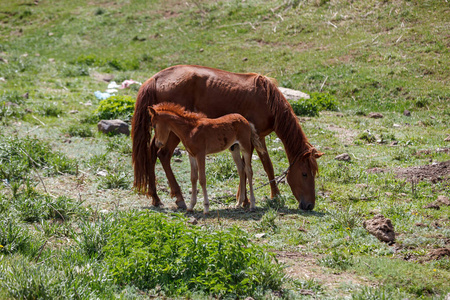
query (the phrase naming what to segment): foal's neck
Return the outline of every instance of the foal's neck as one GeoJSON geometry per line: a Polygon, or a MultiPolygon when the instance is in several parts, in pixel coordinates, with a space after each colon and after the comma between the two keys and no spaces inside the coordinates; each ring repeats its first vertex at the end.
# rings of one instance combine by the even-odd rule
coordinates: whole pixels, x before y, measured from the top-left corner
{"type": "Polygon", "coordinates": [[[198,119],[197,121],[189,120],[182,118],[182,117],[170,114],[167,114],[163,121],[164,122],[166,122],[172,132],[176,134],[184,144],[186,137],[188,137],[190,132],[198,125],[198,119]]]}

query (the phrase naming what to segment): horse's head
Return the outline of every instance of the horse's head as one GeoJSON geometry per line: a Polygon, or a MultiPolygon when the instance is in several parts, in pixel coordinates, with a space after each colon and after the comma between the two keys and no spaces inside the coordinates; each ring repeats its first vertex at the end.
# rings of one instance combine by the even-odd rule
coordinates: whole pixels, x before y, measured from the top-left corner
{"type": "Polygon", "coordinates": [[[313,147],[311,147],[297,156],[294,160],[288,172],[287,177],[288,184],[289,184],[294,195],[299,203],[299,208],[303,210],[312,210],[315,205],[315,177],[318,171],[318,166],[316,160],[324,154],[318,151],[313,147]]]}
{"type": "Polygon", "coordinates": [[[150,117],[150,125],[154,130],[155,145],[159,148],[160,148],[164,147],[167,142],[170,132],[169,128],[161,120],[161,116],[160,115],[153,107],[149,106],[148,109],[150,117]]]}

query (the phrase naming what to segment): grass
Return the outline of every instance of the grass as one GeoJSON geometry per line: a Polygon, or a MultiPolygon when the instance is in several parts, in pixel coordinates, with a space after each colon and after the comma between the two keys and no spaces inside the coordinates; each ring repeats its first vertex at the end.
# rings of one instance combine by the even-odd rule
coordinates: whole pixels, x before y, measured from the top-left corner
{"type": "MultiPolygon", "coordinates": [[[[449,26],[448,7],[438,0],[414,1],[257,1],[131,1],[32,2],[0,0],[0,298],[110,298],[189,297],[197,299],[210,297],[301,298],[307,290],[318,298],[389,299],[443,298],[450,292],[446,283],[450,277],[448,258],[428,261],[429,251],[448,246],[450,231],[447,205],[437,210],[423,208],[439,195],[450,196],[448,178],[418,182],[396,177],[393,170],[449,160],[448,143],[443,140],[450,134],[449,46],[446,39],[449,26]],[[110,101],[97,101],[93,92],[107,90],[106,77],[120,83],[127,78],[142,82],[161,69],[177,64],[197,64],[239,72],[257,72],[275,78],[281,86],[310,93],[312,101],[291,102],[311,143],[326,154],[318,160],[320,172],[316,180],[317,200],[314,212],[302,212],[284,180],[278,185],[283,196],[270,200],[268,186],[255,190],[258,208],[255,213],[232,209],[239,180],[229,152],[207,158],[207,176],[212,215],[203,217],[200,208],[186,217],[196,217],[200,224],[192,227],[182,215],[173,214],[173,204],[161,164],[157,163],[158,192],[167,207],[149,213],[150,200],[132,192],[131,142],[129,137],[96,135],[94,127],[101,117],[130,120],[138,86],[120,90],[110,101]],[[397,234],[395,247],[382,243],[362,228],[362,222],[380,213],[391,219],[397,234]],[[151,233],[159,221],[162,234],[173,233],[173,238],[158,249],[142,237],[151,233]],[[240,256],[221,265],[216,237],[222,237],[229,255],[240,256]],[[351,156],[350,162],[336,161],[334,157],[345,152],[351,156]],[[145,276],[156,276],[152,269],[162,274],[151,286],[145,276]],[[121,253],[120,245],[135,245],[128,254],[121,253]],[[147,264],[156,255],[161,255],[161,265],[147,264]],[[382,112],[382,119],[368,118],[370,112],[382,112]],[[366,171],[375,168],[388,169],[381,174],[366,171]],[[195,248],[194,235],[205,249],[195,248]],[[132,237],[126,229],[141,228],[132,237]],[[267,252],[275,252],[278,262],[267,252]]],[[[190,188],[189,159],[181,147],[181,155],[173,159],[172,167],[186,199],[190,188]]],[[[281,143],[273,133],[265,139],[277,175],[289,166],[281,143]]],[[[258,158],[253,164],[255,188],[268,182],[258,158]]]]}

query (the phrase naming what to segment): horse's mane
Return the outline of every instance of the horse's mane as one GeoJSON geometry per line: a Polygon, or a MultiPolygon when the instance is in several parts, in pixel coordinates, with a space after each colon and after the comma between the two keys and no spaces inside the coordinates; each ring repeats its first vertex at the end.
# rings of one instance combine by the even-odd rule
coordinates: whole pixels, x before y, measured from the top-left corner
{"type": "Polygon", "coordinates": [[[185,122],[196,124],[198,121],[200,119],[208,117],[204,114],[199,112],[194,112],[186,110],[184,107],[178,104],[168,102],[164,102],[153,106],[153,109],[158,112],[164,112],[175,115],[180,118],[184,119],[185,122]]]}
{"type": "Polygon", "coordinates": [[[255,78],[255,85],[263,86],[267,95],[267,102],[271,111],[275,118],[274,123],[274,130],[277,135],[282,141],[285,147],[286,153],[290,162],[293,163],[293,162],[299,154],[311,148],[310,155],[307,156],[311,169],[315,175],[318,171],[318,165],[314,153],[318,151],[310,144],[304,132],[299,123],[298,119],[291,106],[282,93],[278,89],[278,85],[275,79],[260,75],[255,78]]]}

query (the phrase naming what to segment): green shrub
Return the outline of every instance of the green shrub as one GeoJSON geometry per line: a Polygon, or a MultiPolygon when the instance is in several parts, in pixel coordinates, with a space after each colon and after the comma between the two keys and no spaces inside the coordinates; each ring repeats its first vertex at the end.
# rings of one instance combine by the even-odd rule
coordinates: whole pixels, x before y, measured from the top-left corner
{"type": "Polygon", "coordinates": [[[53,103],[43,103],[37,110],[37,111],[41,116],[50,117],[58,117],[63,114],[63,110],[53,103]]]}
{"type": "Polygon", "coordinates": [[[25,181],[32,169],[44,169],[47,174],[69,173],[73,175],[76,171],[76,164],[75,160],[69,159],[62,152],[53,151],[48,143],[35,138],[25,137],[26,138],[11,137],[7,137],[0,135],[0,180],[6,180],[11,184],[15,181],[25,181]]]}
{"type": "Polygon", "coordinates": [[[94,133],[91,128],[92,127],[87,124],[79,124],[75,125],[71,125],[64,131],[68,134],[73,137],[83,137],[81,138],[89,137],[93,137],[94,135],[94,133]]]}
{"type": "Polygon", "coordinates": [[[109,266],[114,275],[117,284],[131,284],[143,290],[153,289],[159,286],[166,295],[179,295],[188,296],[193,293],[200,292],[219,297],[227,295],[236,298],[252,295],[258,290],[280,290],[284,275],[280,266],[273,263],[274,257],[262,248],[249,242],[244,232],[237,228],[233,228],[225,231],[209,232],[198,227],[188,226],[185,218],[178,215],[170,216],[152,212],[127,213],[129,214],[116,221],[107,245],[103,247],[105,261],[109,266]]]}
{"type": "Polygon", "coordinates": [[[18,251],[25,251],[30,248],[31,240],[31,236],[27,228],[14,219],[10,218],[2,218],[0,221],[0,254],[9,254],[14,253],[18,251]]]}
{"type": "Polygon", "coordinates": [[[319,112],[323,110],[330,110],[334,111],[337,110],[337,103],[334,97],[328,93],[319,93],[315,92],[310,94],[310,99],[301,99],[297,101],[289,101],[289,102],[293,109],[295,114],[301,116],[312,116],[310,117],[318,116],[319,112]]]}
{"type": "Polygon", "coordinates": [[[318,260],[319,264],[319,265],[323,266],[340,270],[345,270],[352,266],[353,265],[353,261],[352,256],[351,256],[347,253],[344,252],[344,250],[339,250],[333,249],[331,253],[323,258],[322,258],[318,260]]]}
{"type": "Polygon", "coordinates": [[[100,101],[98,108],[95,111],[95,113],[99,119],[121,119],[126,121],[130,120],[134,112],[135,99],[130,96],[121,96],[112,96],[107,99],[100,101]]]}

